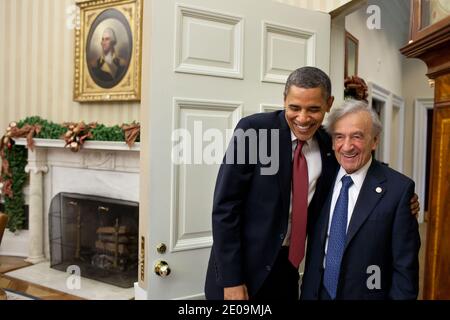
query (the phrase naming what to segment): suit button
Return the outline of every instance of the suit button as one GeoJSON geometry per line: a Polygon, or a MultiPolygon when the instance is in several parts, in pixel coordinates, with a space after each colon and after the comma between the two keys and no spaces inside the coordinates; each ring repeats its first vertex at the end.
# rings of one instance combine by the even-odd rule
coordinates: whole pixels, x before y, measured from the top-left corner
{"type": "Polygon", "coordinates": [[[267,271],[271,271],[271,266],[269,265],[267,265],[266,268],[267,271]]]}

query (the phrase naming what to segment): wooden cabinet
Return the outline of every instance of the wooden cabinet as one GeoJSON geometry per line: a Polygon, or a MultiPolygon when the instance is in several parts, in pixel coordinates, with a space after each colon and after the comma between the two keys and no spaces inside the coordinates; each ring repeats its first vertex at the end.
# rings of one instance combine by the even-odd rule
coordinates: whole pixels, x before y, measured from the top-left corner
{"type": "Polygon", "coordinates": [[[450,299],[450,183],[450,49],[450,14],[448,1],[428,1],[412,0],[411,25],[411,42],[399,51],[409,58],[418,58],[424,61],[428,67],[427,77],[434,80],[435,92],[432,141],[432,153],[429,198],[430,200],[427,239],[424,285],[424,299],[450,299]],[[429,7],[432,5],[440,7],[429,7]]]}

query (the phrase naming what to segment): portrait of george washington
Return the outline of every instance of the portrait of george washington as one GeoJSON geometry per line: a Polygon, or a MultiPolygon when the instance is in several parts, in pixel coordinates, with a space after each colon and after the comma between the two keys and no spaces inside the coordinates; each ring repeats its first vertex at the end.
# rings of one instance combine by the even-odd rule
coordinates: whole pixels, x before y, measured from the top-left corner
{"type": "Polygon", "coordinates": [[[107,89],[113,88],[123,80],[129,68],[132,55],[133,42],[131,30],[129,23],[124,15],[116,9],[111,8],[106,10],[99,14],[93,23],[89,31],[86,44],[86,61],[91,78],[99,87],[107,89]]]}

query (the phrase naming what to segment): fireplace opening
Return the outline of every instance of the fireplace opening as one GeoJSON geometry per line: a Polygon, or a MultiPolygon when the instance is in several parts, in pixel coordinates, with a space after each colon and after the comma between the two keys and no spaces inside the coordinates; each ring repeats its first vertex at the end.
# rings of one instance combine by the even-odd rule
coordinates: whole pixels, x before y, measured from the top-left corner
{"type": "Polygon", "coordinates": [[[69,193],[60,193],[52,199],[49,215],[50,257],[50,266],[55,269],[66,272],[69,267],[75,266],[79,268],[81,277],[93,279],[124,288],[131,288],[138,279],[138,238],[139,204],[135,202],[102,197],[69,193]]]}

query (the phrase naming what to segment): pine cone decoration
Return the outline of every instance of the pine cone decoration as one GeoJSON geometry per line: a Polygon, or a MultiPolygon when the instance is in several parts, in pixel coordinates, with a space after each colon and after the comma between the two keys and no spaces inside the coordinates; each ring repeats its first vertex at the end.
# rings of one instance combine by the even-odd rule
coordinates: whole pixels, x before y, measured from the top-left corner
{"type": "Polygon", "coordinates": [[[87,125],[83,122],[77,123],[65,123],[64,125],[68,130],[63,137],[66,143],[65,147],[69,147],[72,152],[78,152],[83,144],[85,140],[93,137],[91,130],[95,128],[98,125],[95,123],[91,123],[87,125]]]}
{"type": "Polygon", "coordinates": [[[344,97],[347,98],[352,98],[358,100],[363,100],[367,103],[368,92],[368,88],[364,80],[363,79],[356,76],[352,76],[345,79],[344,84],[345,89],[344,92],[344,97]]]}

